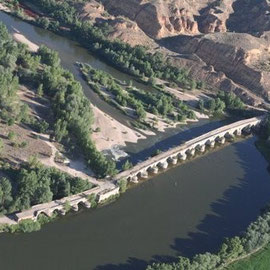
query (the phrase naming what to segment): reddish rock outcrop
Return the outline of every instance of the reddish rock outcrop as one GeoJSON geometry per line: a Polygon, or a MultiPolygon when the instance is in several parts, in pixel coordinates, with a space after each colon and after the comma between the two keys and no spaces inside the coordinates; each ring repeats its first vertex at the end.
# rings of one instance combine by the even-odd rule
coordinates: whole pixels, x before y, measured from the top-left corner
{"type": "Polygon", "coordinates": [[[226,3],[218,1],[201,10],[200,15],[198,19],[199,23],[199,30],[203,33],[225,32],[227,31],[226,23],[230,15],[233,11],[232,5],[234,1],[235,0],[227,0],[226,3]]]}
{"type": "Polygon", "coordinates": [[[128,43],[132,46],[138,45],[142,45],[147,46],[151,48],[157,46],[154,41],[150,38],[140,29],[136,23],[129,20],[125,18],[119,17],[112,20],[108,20],[107,22],[110,26],[112,30],[109,32],[108,37],[111,39],[118,39],[124,42],[128,43]]]}
{"type": "Polygon", "coordinates": [[[198,27],[197,23],[194,19],[193,14],[189,10],[185,8],[186,5],[181,4],[181,1],[171,1],[167,2],[159,0],[153,3],[148,1],[138,0],[108,0],[104,2],[105,7],[109,12],[110,14],[119,15],[123,15],[136,22],[141,29],[149,36],[155,38],[160,38],[179,34],[183,33],[188,34],[198,34],[198,27]]]}
{"type": "Polygon", "coordinates": [[[85,20],[89,20],[95,23],[107,23],[110,27],[108,34],[109,39],[119,39],[132,45],[145,45],[153,50],[157,49],[166,55],[171,55],[173,51],[181,54],[170,59],[176,66],[188,68],[195,79],[206,81],[209,86],[227,91],[233,91],[249,104],[255,104],[257,100],[254,94],[266,97],[270,95],[270,5],[268,0],[249,1],[243,0],[157,0],[153,1],[147,0],[89,0],[84,4],[78,5],[81,16],[85,20]],[[162,42],[163,37],[167,38],[165,44],[166,49],[158,47],[157,43],[162,42]],[[234,33],[229,31],[242,32],[248,32],[253,35],[234,33]],[[262,66],[269,68],[264,70],[262,66]],[[269,67],[267,65],[269,59],[269,67]]]}

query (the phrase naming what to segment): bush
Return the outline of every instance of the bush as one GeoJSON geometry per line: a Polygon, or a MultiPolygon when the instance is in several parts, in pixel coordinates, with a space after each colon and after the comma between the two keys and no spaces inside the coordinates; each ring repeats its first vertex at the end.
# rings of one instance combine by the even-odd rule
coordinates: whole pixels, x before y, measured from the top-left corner
{"type": "Polygon", "coordinates": [[[24,220],[15,225],[10,225],[6,230],[11,233],[28,233],[36,231],[39,231],[41,229],[41,225],[38,221],[34,221],[30,219],[25,219],[27,220],[24,220]]]}
{"type": "Polygon", "coordinates": [[[118,183],[118,184],[120,188],[120,193],[122,193],[126,192],[127,188],[127,180],[125,179],[121,179],[118,183]]]}
{"type": "Polygon", "coordinates": [[[16,133],[14,131],[10,131],[8,134],[8,139],[12,141],[16,138],[16,133]]]}
{"type": "Polygon", "coordinates": [[[124,171],[132,168],[133,166],[133,165],[129,160],[125,160],[127,161],[122,165],[122,170],[124,171]]]}

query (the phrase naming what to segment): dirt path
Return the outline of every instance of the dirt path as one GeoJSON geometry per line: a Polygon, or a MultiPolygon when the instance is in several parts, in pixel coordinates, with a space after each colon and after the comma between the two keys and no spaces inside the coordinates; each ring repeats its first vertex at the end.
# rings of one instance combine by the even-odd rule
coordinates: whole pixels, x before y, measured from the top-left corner
{"type": "Polygon", "coordinates": [[[52,153],[50,157],[40,159],[40,161],[43,165],[56,168],[75,177],[79,177],[83,179],[87,179],[90,183],[103,187],[108,186],[105,188],[110,188],[114,185],[111,182],[107,181],[100,181],[93,177],[93,172],[89,169],[86,166],[83,159],[74,160],[70,160],[69,165],[61,164],[55,162],[56,152],[57,154],[58,150],[55,145],[51,142],[50,143],[49,135],[45,134],[43,134],[33,133],[39,136],[41,140],[42,140],[49,146],[50,146],[52,153]]]}

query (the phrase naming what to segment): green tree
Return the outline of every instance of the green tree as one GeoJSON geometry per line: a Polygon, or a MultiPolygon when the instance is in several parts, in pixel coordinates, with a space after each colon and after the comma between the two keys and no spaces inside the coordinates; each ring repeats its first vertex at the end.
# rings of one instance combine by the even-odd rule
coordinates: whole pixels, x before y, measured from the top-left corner
{"type": "Polygon", "coordinates": [[[7,178],[3,177],[1,178],[0,179],[0,213],[6,213],[6,210],[9,208],[12,201],[13,200],[12,195],[12,186],[10,182],[7,178]]]}
{"type": "Polygon", "coordinates": [[[118,183],[120,188],[120,192],[123,193],[127,190],[127,180],[125,179],[121,179],[118,183]]]}
{"type": "Polygon", "coordinates": [[[48,28],[50,24],[50,20],[48,18],[44,17],[40,17],[37,19],[37,23],[41,25],[40,26],[44,28],[44,29],[48,29],[48,28]]]}
{"type": "Polygon", "coordinates": [[[40,167],[41,163],[40,163],[37,155],[33,155],[29,156],[28,160],[28,164],[30,168],[36,168],[40,167]]]}
{"type": "Polygon", "coordinates": [[[198,103],[198,108],[202,111],[204,111],[204,102],[201,98],[198,103]]]}
{"type": "Polygon", "coordinates": [[[146,116],[146,113],[144,109],[142,108],[144,107],[139,106],[138,108],[137,106],[136,113],[140,121],[144,120],[146,116]]]}
{"type": "Polygon", "coordinates": [[[14,141],[16,139],[17,135],[14,131],[10,131],[8,134],[8,139],[12,141],[14,141]]]}
{"type": "Polygon", "coordinates": [[[38,88],[37,89],[37,95],[38,97],[42,97],[44,93],[43,90],[43,84],[39,84],[38,88]]]}
{"type": "Polygon", "coordinates": [[[151,86],[155,86],[156,84],[156,78],[154,77],[149,77],[148,82],[151,86]]]}
{"type": "Polygon", "coordinates": [[[222,262],[227,262],[236,258],[244,252],[244,249],[240,238],[239,237],[235,237],[230,239],[226,238],[225,242],[222,245],[219,254],[220,257],[222,262]]]}
{"type": "Polygon", "coordinates": [[[65,212],[69,212],[71,209],[71,205],[69,201],[65,201],[64,206],[64,208],[65,212]]]}
{"type": "Polygon", "coordinates": [[[66,137],[68,134],[67,125],[68,125],[66,121],[64,120],[58,119],[56,123],[55,124],[54,129],[55,137],[58,142],[61,142],[65,136],[66,137]]]}
{"type": "Polygon", "coordinates": [[[122,170],[124,171],[129,169],[133,167],[133,164],[128,160],[126,160],[124,164],[122,166],[122,170]]]}
{"type": "Polygon", "coordinates": [[[57,52],[52,50],[47,47],[43,45],[41,45],[38,50],[38,53],[41,57],[41,62],[49,66],[56,67],[58,67],[60,64],[60,60],[57,52]]]}
{"type": "Polygon", "coordinates": [[[197,86],[197,84],[195,80],[191,80],[190,84],[190,88],[191,90],[195,90],[197,86]]]}

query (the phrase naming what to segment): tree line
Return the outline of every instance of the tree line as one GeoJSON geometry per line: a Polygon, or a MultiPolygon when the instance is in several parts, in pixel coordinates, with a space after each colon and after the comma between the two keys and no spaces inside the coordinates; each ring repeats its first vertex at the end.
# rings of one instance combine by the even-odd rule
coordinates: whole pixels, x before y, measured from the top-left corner
{"type": "Polygon", "coordinates": [[[49,98],[52,104],[52,108],[55,117],[54,132],[56,140],[61,141],[66,140],[66,144],[71,143],[75,137],[75,142],[79,145],[84,154],[88,164],[94,171],[98,177],[104,177],[108,175],[112,175],[116,173],[115,164],[113,161],[107,159],[102,153],[97,150],[95,145],[90,136],[91,132],[91,124],[93,121],[93,116],[90,103],[84,94],[80,83],[76,81],[71,73],[60,66],[60,60],[57,53],[43,46],[38,49],[38,54],[41,58],[41,62],[45,67],[42,71],[37,73],[36,79],[42,87],[44,92],[49,98]]]}
{"type": "Polygon", "coordinates": [[[251,223],[248,227],[245,233],[240,237],[226,238],[219,251],[215,254],[207,252],[203,254],[196,254],[193,258],[189,259],[189,258],[180,256],[176,262],[170,264],[164,263],[155,263],[149,266],[145,269],[150,270],[212,270],[223,269],[231,263],[260,249],[270,243],[270,210],[268,209],[267,211],[258,217],[256,221],[251,223]]]}
{"type": "Polygon", "coordinates": [[[112,103],[112,99],[105,96],[101,89],[105,89],[114,96],[113,101],[117,106],[120,110],[124,110],[123,107],[129,107],[134,109],[139,120],[144,121],[146,117],[146,112],[147,112],[177,121],[184,121],[186,118],[195,119],[196,117],[193,111],[186,105],[182,102],[177,101],[172,95],[161,90],[156,89],[151,91],[146,91],[136,88],[131,85],[124,87],[117,80],[107,73],[101,70],[95,69],[89,65],[80,63],[80,69],[84,78],[92,88],[108,102],[112,103]]]}
{"type": "Polygon", "coordinates": [[[5,176],[0,178],[0,214],[7,214],[27,209],[34,205],[48,202],[82,192],[93,187],[94,186],[87,181],[78,177],[73,177],[54,168],[47,168],[32,160],[29,164],[25,165],[18,169],[8,167],[1,170],[5,176]]]}
{"type": "Polygon", "coordinates": [[[238,97],[233,93],[229,92],[219,91],[216,97],[211,99],[209,99],[206,101],[200,100],[198,104],[199,109],[203,111],[207,110],[211,113],[216,114],[222,114],[226,110],[233,112],[234,111],[238,111],[244,109],[244,104],[239,97],[238,97]]]}

